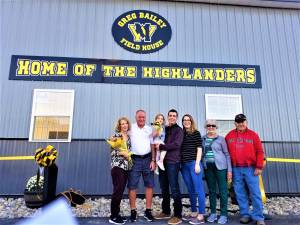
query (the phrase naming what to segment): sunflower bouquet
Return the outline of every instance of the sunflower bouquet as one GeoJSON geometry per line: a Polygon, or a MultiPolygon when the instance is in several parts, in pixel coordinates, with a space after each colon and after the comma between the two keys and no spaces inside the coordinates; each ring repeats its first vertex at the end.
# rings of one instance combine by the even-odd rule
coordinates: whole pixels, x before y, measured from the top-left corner
{"type": "Polygon", "coordinates": [[[114,137],[114,139],[113,140],[109,139],[105,141],[110,145],[111,148],[121,152],[126,152],[128,155],[128,160],[127,158],[128,162],[130,168],[132,165],[132,159],[131,157],[132,153],[128,150],[126,141],[123,139],[121,135],[114,137]]]}
{"type": "Polygon", "coordinates": [[[151,123],[151,125],[153,128],[157,133],[159,136],[161,134],[163,130],[163,126],[158,122],[153,122],[155,123],[151,123]]]}
{"type": "Polygon", "coordinates": [[[164,142],[164,136],[163,138],[162,134],[164,130],[164,125],[162,125],[158,122],[153,122],[155,123],[151,123],[152,129],[153,127],[153,133],[154,143],[157,144],[163,144],[164,142]]]}

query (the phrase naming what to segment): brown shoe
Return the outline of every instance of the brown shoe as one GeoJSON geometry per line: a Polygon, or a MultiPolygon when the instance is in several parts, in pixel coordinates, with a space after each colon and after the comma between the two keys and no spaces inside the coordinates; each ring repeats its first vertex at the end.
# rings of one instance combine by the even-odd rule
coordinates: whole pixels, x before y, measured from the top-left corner
{"type": "Polygon", "coordinates": [[[166,214],[162,212],[158,215],[156,216],[154,216],[154,218],[159,220],[162,219],[170,219],[171,218],[170,214],[166,214]]]}
{"type": "Polygon", "coordinates": [[[172,217],[169,221],[168,219],[168,224],[171,225],[176,225],[182,223],[182,220],[180,218],[173,216],[175,217],[172,217]]]}
{"type": "Polygon", "coordinates": [[[257,220],[256,225],[265,225],[265,223],[262,219],[262,221],[258,221],[257,220]]]}

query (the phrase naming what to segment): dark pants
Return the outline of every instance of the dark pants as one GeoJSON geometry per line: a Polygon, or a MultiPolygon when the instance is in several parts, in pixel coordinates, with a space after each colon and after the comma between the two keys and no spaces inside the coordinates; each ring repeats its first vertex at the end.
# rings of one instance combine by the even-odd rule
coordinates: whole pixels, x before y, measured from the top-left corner
{"type": "Polygon", "coordinates": [[[128,177],[128,172],[118,167],[113,167],[111,170],[112,181],[113,185],[113,191],[111,199],[111,217],[114,218],[118,216],[120,211],[120,205],[122,198],[124,190],[125,189],[128,177]]]}
{"type": "Polygon", "coordinates": [[[165,167],[165,171],[159,170],[159,180],[162,193],[162,199],[163,197],[162,206],[162,212],[166,214],[170,214],[171,211],[170,206],[170,197],[169,186],[171,190],[171,194],[174,201],[174,216],[181,218],[182,216],[182,208],[181,195],[178,180],[178,176],[180,168],[180,163],[165,163],[164,165],[165,167]]]}
{"type": "Polygon", "coordinates": [[[227,177],[227,169],[222,170],[218,170],[215,164],[216,163],[207,163],[207,169],[205,169],[205,175],[209,191],[209,195],[210,207],[211,213],[216,213],[216,205],[217,193],[216,191],[218,186],[220,197],[220,203],[221,215],[226,216],[227,216],[228,198],[227,177]]]}

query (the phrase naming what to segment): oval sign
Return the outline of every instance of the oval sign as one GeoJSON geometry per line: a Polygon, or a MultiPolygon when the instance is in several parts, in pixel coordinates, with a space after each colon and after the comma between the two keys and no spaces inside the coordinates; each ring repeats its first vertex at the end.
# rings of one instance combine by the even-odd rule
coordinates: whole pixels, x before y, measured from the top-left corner
{"type": "Polygon", "coordinates": [[[171,32],[171,27],[167,20],[161,16],[153,12],[144,10],[133,10],[125,13],[119,16],[114,22],[112,28],[112,34],[116,42],[123,48],[127,50],[135,53],[144,54],[152,53],[157,51],[163,48],[167,45],[171,38],[172,30],[171,32]]]}

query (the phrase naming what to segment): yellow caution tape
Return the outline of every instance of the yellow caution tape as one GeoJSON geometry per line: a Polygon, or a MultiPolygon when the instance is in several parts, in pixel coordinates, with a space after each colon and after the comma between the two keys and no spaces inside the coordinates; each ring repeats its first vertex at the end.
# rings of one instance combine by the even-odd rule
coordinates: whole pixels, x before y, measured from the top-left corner
{"type": "Polygon", "coordinates": [[[3,160],[34,160],[34,156],[3,156],[5,157],[0,157],[0,161],[3,160]]]}
{"type": "Polygon", "coordinates": [[[267,158],[265,159],[269,162],[283,162],[296,163],[300,163],[300,159],[295,159],[281,158],[267,158]]]}

